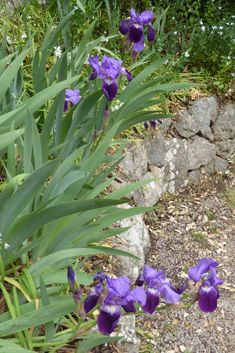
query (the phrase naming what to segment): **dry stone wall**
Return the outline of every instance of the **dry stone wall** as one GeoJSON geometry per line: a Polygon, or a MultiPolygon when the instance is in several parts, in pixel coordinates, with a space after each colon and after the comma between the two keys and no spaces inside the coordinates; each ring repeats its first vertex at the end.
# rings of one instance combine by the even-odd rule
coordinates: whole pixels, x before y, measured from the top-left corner
{"type": "MultiPolygon", "coordinates": [[[[158,125],[156,131],[144,141],[132,145],[128,144],[126,151],[126,157],[120,164],[121,178],[117,178],[113,183],[113,188],[116,189],[132,182],[144,179],[159,177],[160,179],[149,184],[127,195],[127,199],[133,199],[137,206],[154,206],[165,192],[174,193],[187,186],[190,179],[198,179],[202,172],[211,173],[216,171],[225,172],[229,165],[228,161],[235,155],[235,106],[231,103],[219,109],[216,97],[208,97],[194,102],[188,111],[181,112],[178,121],[174,122],[170,119],[166,119],[162,125],[158,125]],[[168,138],[168,129],[174,129],[179,136],[176,138],[168,138]]],[[[123,257],[118,258],[118,275],[128,275],[133,284],[145,264],[145,252],[150,243],[148,230],[141,215],[119,221],[117,227],[132,226],[129,230],[114,237],[112,246],[128,251],[140,258],[140,260],[135,260],[123,257]]],[[[123,316],[117,331],[113,331],[113,335],[120,335],[124,338],[119,342],[124,352],[139,353],[139,342],[135,334],[135,317],[132,316],[132,322],[128,316],[123,316]]],[[[132,207],[125,204],[127,208],[132,207]]]]}

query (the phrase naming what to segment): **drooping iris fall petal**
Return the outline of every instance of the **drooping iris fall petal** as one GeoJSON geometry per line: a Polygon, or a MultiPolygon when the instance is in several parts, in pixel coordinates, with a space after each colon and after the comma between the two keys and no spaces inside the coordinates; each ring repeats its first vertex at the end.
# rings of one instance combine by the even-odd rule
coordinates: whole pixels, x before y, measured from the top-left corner
{"type": "Polygon", "coordinates": [[[109,334],[113,332],[115,328],[116,328],[121,316],[122,310],[121,311],[121,306],[117,305],[103,305],[97,320],[99,331],[103,333],[104,334],[109,334]]]}

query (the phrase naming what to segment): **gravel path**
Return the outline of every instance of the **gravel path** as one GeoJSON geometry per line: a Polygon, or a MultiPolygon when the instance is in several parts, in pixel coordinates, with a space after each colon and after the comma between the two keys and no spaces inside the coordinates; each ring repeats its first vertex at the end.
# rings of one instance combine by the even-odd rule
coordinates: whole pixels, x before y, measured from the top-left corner
{"type": "Polygon", "coordinates": [[[204,176],[199,182],[191,184],[182,192],[176,195],[167,195],[157,204],[157,210],[145,216],[145,220],[151,234],[151,247],[146,257],[146,264],[160,271],[165,270],[167,276],[175,287],[180,287],[184,281],[189,266],[194,266],[203,258],[208,257],[214,259],[220,264],[218,268],[218,277],[226,280],[220,288],[221,297],[218,301],[218,308],[212,313],[205,314],[199,310],[197,302],[189,308],[181,310],[164,310],[151,315],[145,315],[137,317],[137,330],[141,339],[140,352],[151,352],[172,353],[176,352],[195,353],[204,352],[208,353],[235,352],[235,236],[235,177],[232,169],[225,175],[204,176]]]}

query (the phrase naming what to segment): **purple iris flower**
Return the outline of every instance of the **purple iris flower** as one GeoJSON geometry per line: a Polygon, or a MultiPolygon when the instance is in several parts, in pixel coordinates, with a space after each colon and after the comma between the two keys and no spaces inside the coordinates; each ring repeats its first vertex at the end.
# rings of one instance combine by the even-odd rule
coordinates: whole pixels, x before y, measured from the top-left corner
{"type": "Polygon", "coordinates": [[[78,282],[78,280],[72,267],[70,266],[68,266],[68,274],[67,276],[70,289],[73,293],[73,298],[76,304],[79,305],[80,305],[82,297],[82,292],[78,282]]]}
{"type": "Polygon", "coordinates": [[[85,301],[84,308],[86,312],[90,311],[98,302],[100,294],[105,288],[107,286],[108,293],[103,302],[97,322],[100,332],[105,334],[109,334],[113,332],[117,325],[121,316],[122,311],[121,307],[123,307],[126,312],[135,312],[136,310],[134,303],[136,300],[141,306],[145,304],[146,300],[146,295],[144,290],[142,287],[136,288],[130,292],[130,280],[127,276],[123,276],[116,279],[106,278],[103,281],[101,276],[100,281],[90,293],[85,301]]]}
{"type": "Polygon", "coordinates": [[[180,296],[173,287],[167,279],[165,275],[165,271],[158,271],[146,265],[144,269],[143,275],[148,287],[146,290],[146,294],[147,298],[146,303],[142,308],[145,312],[152,314],[156,309],[160,302],[160,296],[161,294],[166,303],[172,304],[176,303],[180,300],[180,296]]]}
{"type": "Polygon", "coordinates": [[[133,51],[138,52],[143,50],[144,49],[144,45],[143,43],[145,38],[143,30],[143,25],[148,25],[148,30],[147,37],[148,41],[154,41],[155,37],[155,32],[151,24],[151,22],[153,19],[154,15],[152,11],[147,11],[143,12],[139,15],[136,13],[134,9],[130,10],[131,17],[123,20],[119,28],[120,32],[124,35],[128,32],[128,35],[126,39],[127,42],[131,42],[134,43],[133,47],[133,51]]]}
{"type": "Polygon", "coordinates": [[[80,90],[76,90],[66,89],[65,99],[64,106],[64,110],[62,111],[66,112],[68,108],[69,103],[70,101],[73,105],[77,104],[82,97],[80,95],[80,90]]]}
{"type": "Polygon", "coordinates": [[[222,284],[225,280],[219,280],[217,276],[215,266],[216,268],[219,264],[215,261],[209,258],[205,258],[200,261],[197,265],[193,267],[189,267],[188,274],[190,278],[196,282],[203,281],[197,293],[198,299],[199,308],[205,313],[209,312],[213,312],[217,307],[217,301],[220,296],[218,288],[218,285],[222,284]],[[210,273],[206,272],[210,271],[210,273]]]}
{"type": "Polygon", "coordinates": [[[90,64],[93,69],[93,71],[90,77],[90,80],[94,80],[98,75],[98,78],[102,79],[102,88],[105,95],[110,102],[116,97],[118,89],[117,77],[121,74],[122,75],[126,75],[129,82],[133,79],[131,73],[126,69],[122,67],[122,61],[107,57],[105,54],[102,59],[101,66],[99,64],[99,57],[95,56],[89,59],[88,60],[90,64]]]}

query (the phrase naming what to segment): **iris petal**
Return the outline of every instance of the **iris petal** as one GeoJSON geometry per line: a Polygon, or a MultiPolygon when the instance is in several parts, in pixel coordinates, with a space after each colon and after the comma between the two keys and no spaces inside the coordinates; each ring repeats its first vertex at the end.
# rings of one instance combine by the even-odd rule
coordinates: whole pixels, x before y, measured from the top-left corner
{"type": "Polygon", "coordinates": [[[120,74],[125,75],[126,75],[129,82],[132,81],[133,78],[130,72],[126,69],[122,67],[120,71],[120,74]]]}
{"type": "Polygon", "coordinates": [[[68,98],[73,104],[77,104],[81,98],[80,94],[80,90],[73,90],[67,89],[66,92],[65,98],[68,98]]]}
{"type": "Polygon", "coordinates": [[[217,292],[215,288],[213,287],[208,288],[202,287],[201,287],[199,291],[200,296],[199,301],[199,307],[202,311],[206,313],[209,312],[213,312],[217,307],[217,292]]]}
{"type": "MultiPolygon", "coordinates": [[[[121,68],[122,62],[122,61],[114,59],[115,58],[110,58],[105,55],[104,55],[102,59],[101,66],[101,70],[103,74],[104,74],[106,78],[111,77],[109,78],[116,79],[118,76],[121,68]]],[[[104,78],[99,75],[98,74],[99,78],[104,78]]]]}
{"type": "Polygon", "coordinates": [[[128,32],[131,22],[131,18],[127,18],[123,20],[120,25],[119,30],[120,31],[122,35],[124,35],[128,32]]]}
{"type": "Polygon", "coordinates": [[[118,305],[103,305],[100,313],[97,320],[99,331],[105,334],[109,334],[113,332],[117,325],[121,316],[121,307],[118,305]]]}
{"type": "Polygon", "coordinates": [[[211,276],[212,275],[210,279],[209,277],[210,283],[211,281],[212,286],[214,286],[218,285],[223,284],[224,280],[222,280],[218,279],[216,272],[216,269],[213,267],[210,268],[211,272],[211,276]]]}
{"type": "Polygon", "coordinates": [[[158,288],[158,289],[166,303],[172,304],[176,303],[180,300],[181,296],[175,291],[174,291],[169,283],[165,283],[158,288]]]}
{"type": "Polygon", "coordinates": [[[149,286],[151,281],[156,279],[156,282],[161,283],[162,283],[166,280],[165,271],[158,271],[154,269],[147,265],[144,268],[144,273],[143,271],[145,281],[146,281],[149,286]]]}
{"type": "Polygon", "coordinates": [[[134,9],[131,9],[130,12],[132,21],[135,23],[141,24],[140,23],[140,18],[138,14],[136,13],[134,9]]]}
{"type": "Polygon", "coordinates": [[[129,38],[130,42],[137,43],[140,41],[144,33],[143,32],[143,26],[139,26],[139,25],[134,24],[130,26],[129,31],[129,38]]]}
{"type": "Polygon", "coordinates": [[[189,277],[196,282],[200,281],[201,277],[201,275],[209,271],[210,269],[210,267],[217,267],[219,264],[215,261],[209,258],[205,258],[199,261],[198,265],[197,265],[193,267],[189,267],[188,272],[189,277]]]}
{"type": "Polygon", "coordinates": [[[143,25],[148,24],[153,20],[154,14],[152,11],[146,11],[142,12],[139,16],[140,24],[143,25]]]}
{"type": "Polygon", "coordinates": [[[89,57],[88,61],[93,69],[98,73],[100,72],[99,59],[99,57],[97,56],[95,56],[90,58],[89,57]]]}
{"type": "Polygon", "coordinates": [[[129,301],[133,300],[138,302],[141,306],[145,305],[146,301],[146,293],[143,287],[139,287],[134,289],[126,296],[126,299],[129,301]]]}
{"type": "Polygon", "coordinates": [[[149,313],[150,314],[152,314],[156,309],[159,304],[160,300],[160,294],[158,290],[150,288],[147,288],[146,291],[146,303],[143,307],[142,305],[142,310],[149,313]]]}
{"type": "Polygon", "coordinates": [[[111,101],[116,97],[118,89],[118,85],[116,80],[103,79],[102,82],[102,88],[105,95],[109,102],[110,101],[111,101]]]}
{"type": "Polygon", "coordinates": [[[63,112],[65,113],[67,111],[69,103],[69,99],[65,98],[64,107],[63,112]]]}
{"type": "Polygon", "coordinates": [[[136,308],[134,302],[135,301],[129,301],[126,305],[122,305],[123,308],[126,312],[130,312],[134,313],[136,312],[136,308]]]}
{"type": "Polygon", "coordinates": [[[147,37],[148,41],[154,41],[155,37],[155,32],[151,24],[148,24],[148,28],[147,37]]]}
{"type": "Polygon", "coordinates": [[[90,292],[88,296],[85,300],[84,303],[84,309],[87,314],[90,310],[91,310],[96,306],[98,302],[99,296],[96,292],[94,288],[92,288],[91,287],[90,292]]]}

